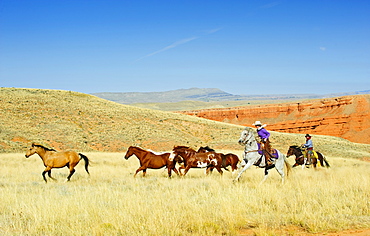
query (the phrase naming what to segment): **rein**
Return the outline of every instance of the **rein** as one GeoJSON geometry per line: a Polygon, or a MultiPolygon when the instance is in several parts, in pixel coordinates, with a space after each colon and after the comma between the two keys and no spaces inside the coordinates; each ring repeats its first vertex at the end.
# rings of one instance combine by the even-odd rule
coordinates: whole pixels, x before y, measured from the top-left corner
{"type": "Polygon", "coordinates": [[[245,151],[246,154],[253,152],[258,152],[260,150],[254,150],[250,151],[245,151]]]}

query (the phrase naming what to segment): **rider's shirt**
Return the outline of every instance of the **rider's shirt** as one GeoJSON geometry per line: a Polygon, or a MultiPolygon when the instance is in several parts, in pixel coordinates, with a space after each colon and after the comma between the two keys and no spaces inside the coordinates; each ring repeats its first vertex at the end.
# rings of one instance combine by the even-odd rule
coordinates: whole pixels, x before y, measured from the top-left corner
{"type": "Polygon", "coordinates": [[[260,128],[258,128],[257,131],[258,136],[262,139],[268,139],[270,137],[270,133],[265,129],[262,127],[260,128]]]}
{"type": "Polygon", "coordinates": [[[311,139],[307,139],[305,144],[303,146],[306,148],[313,148],[313,143],[311,139]]]}

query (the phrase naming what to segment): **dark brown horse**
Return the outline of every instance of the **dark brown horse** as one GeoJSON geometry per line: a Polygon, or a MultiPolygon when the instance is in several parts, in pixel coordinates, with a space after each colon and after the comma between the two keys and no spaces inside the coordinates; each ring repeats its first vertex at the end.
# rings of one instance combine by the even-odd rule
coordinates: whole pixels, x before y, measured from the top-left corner
{"type": "Polygon", "coordinates": [[[184,174],[182,175],[186,175],[190,168],[207,168],[206,171],[207,175],[209,172],[209,167],[213,167],[217,169],[220,174],[222,175],[223,171],[221,170],[222,164],[222,159],[220,154],[213,152],[208,152],[200,153],[188,147],[184,146],[178,146],[174,147],[173,152],[175,156],[175,161],[179,163],[183,162],[185,164],[179,168],[180,174],[182,174],[180,170],[181,169],[185,169],[184,174]]]}
{"type": "Polygon", "coordinates": [[[176,162],[174,162],[173,157],[170,153],[155,153],[151,151],[145,150],[139,147],[134,146],[130,146],[124,158],[127,160],[127,159],[133,155],[134,155],[138,158],[140,163],[140,167],[136,170],[134,177],[136,177],[136,176],[139,171],[143,171],[143,176],[147,175],[146,174],[146,170],[149,168],[150,169],[159,169],[165,167],[168,169],[168,176],[171,177],[171,173],[172,169],[177,175],[179,175],[178,171],[175,167],[176,162]]]}
{"type": "Polygon", "coordinates": [[[40,156],[46,168],[42,173],[43,178],[46,183],[47,181],[45,176],[46,172],[51,179],[57,180],[51,176],[51,168],[59,168],[68,167],[70,172],[66,180],[66,181],[70,181],[71,176],[75,173],[75,167],[82,158],[85,162],[85,171],[89,174],[88,168],[89,164],[89,159],[85,155],[71,151],[57,152],[56,150],[47,148],[39,144],[33,143],[30,149],[25,154],[26,158],[36,153],[40,156]]]}
{"type": "MultiPolygon", "coordinates": [[[[238,169],[237,165],[239,162],[240,161],[238,156],[232,153],[225,154],[221,153],[218,153],[221,155],[222,161],[222,168],[223,168],[228,171],[230,171],[226,168],[229,166],[231,166],[233,172],[238,169]]],[[[210,152],[215,152],[215,150],[207,146],[205,147],[200,147],[197,152],[199,153],[210,152]]],[[[211,168],[210,171],[212,172],[214,168],[215,167],[209,167],[211,168]]]]}
{"type": "MultiPolygon", "coordinates": [[[[302,150],[299,146],[293,145],[295,146],[290,146],[287,153],[287,157],[294,155],[295,155],[295,164],[292,166],[295,167],[301,165],[303,165],[302,168],[304,167],[304,158],[305,160],[304,154],[302,150]]],[[[314,154],[311,159],[312,159],[312,163],[314,168],[316,168],[319,159],[319,161],[320,165],[323,167],[330,167],[329,163],[328,162],[324,156],[319,152],[316,151],[317,155],[317,159],[314,154]]]]}

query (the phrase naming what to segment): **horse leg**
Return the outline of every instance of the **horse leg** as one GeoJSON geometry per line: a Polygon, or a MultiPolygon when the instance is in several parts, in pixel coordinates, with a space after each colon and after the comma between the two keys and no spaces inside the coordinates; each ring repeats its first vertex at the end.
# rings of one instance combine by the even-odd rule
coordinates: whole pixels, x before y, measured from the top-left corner
{"type": "Polygon", "coordinates": [[[147,167],[146,166],[143,166],[139,167],[136,171],[134,175],[135,178],[136,176],[138,173],[138,172],[143,171],[143,177],[144,177],[146,173],[145,174],[146,170],[147,167]]]}
{"type": "Polygon", "coordinates": [[[45,182],[46,184],[47,182],[47,178],[46,180],[45,174],[48,172],[44,171],[42,173],[43,178],[45,182]]]}
{"type": "Polygon", "coordinates": [[[275,168],[280,175],[282,179],[282,184],[284,184],[285,178],[284,167],[283,166],[280,168],[279,169],[276,165],[275,168]]]}
{"type": "Polygon", "coordinates": [[[312,158],[312,163],[314,168],[316,169],[317,163],[317,159],[316,158],[312,158]]]}
{"type": "Polygon", "coordinates": [[[179,171],[180,176],[183,176],[183,172],[182,174],[181,169],[185,169],[184,165],[183,165],[181,166],[180,166],[178,171],[179,171]]]}
{"type": "Polygon", "coordinates": [[[75,171],[74,167],[72,168],[70,168],[70,173],[67,178],[66,181],[66,182],[70,181],[71,176],[75,173],[75,171]]]}
{"type": "Polygon", "coordinates": [[[185,169],[183,176],[185,176],[190,169],[190,165],[188,165],[185,169]]]}
{"type": "Polygon", "coordinates": [[[265,168],[265,172],[264,170],[265,174],[264,177],[260,184],[264,183],[268,177],[269,171],[270,170],[276,166],[274,165],[270,165],[266,167],[265,168]]]}
{"type": "MultiPolygon", "coordinates": [[[[220,166],[214,166],[214,169],[215,167],[217,171],[218,171],[222,176],[223,172],[220,166]]],[[[213,169],[213,168],[212,167],[212,169],[213,169]]]]}
{"type": "Polygon", "coordinates": [[[50,178],[55,181],[57,181],[57,179],[53,178],[51,175],[51,170],[50,170],[47,172],[49,177],[50,178]]]}
{"type": "Polygon", "coordinates": [[[170,172],[172,172],[172,168],[169,166],[167,166],[168,173],[168,177],[171,178],[172,173],[170,172]]]}
{"type": "Polygon", "coordinates": [[[234,182],[239,181],[239,179],[244,171],[245,171],[253,164],[252,161],[248,161],[241,170],[238,174],[236,178],[235,177],[234,182]]]}
{"type": "Polygon", "coordinates": [[[180,175],[178,170],[174,167],[173,170],[178,176],[180,175]]]}
{"type": "Polygon", "coordinates": [[[50,172],[52,168],[48,166],[47,166],[43,172],[42,173],[43,178],[45,182],[46,184],[47,182],[47,178],[46,180],[45,174],[49,172],[49,170],[50,172]]]}

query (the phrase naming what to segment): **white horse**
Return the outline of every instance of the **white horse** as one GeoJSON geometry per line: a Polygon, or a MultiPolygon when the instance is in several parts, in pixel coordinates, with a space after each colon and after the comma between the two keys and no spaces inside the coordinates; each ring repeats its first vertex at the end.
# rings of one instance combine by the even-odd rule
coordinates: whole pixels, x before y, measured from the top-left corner
{"type": "Polygon", "coordinates": [[[238,141],[240,145],[245,145],[245,149],[243,155],[243,160],[241,165],[244,166],[238,174],[234,181],[238,181],[243,172],[253,165],[256,165],[261,168],[265,168],[265,174],[264,178],[261,183],[262,183],[266,180],[268,176],[269,170],[275,167],[282,179],[282,183],[284,183],[285,172],[284,171],[284,163],[287,169],[287,174],[289,174],[291,167],[288,162],[286,156],[277,149],[278,158],[274,160],[272,165],[267,165],[266,167],[265,161],[265,157],[258,153],[258,145],[252,130],[249,128],[245,128],[242,132],[240,137],[238,141]],[[262,160],[258,164],[260,157],[262,160]]]}

